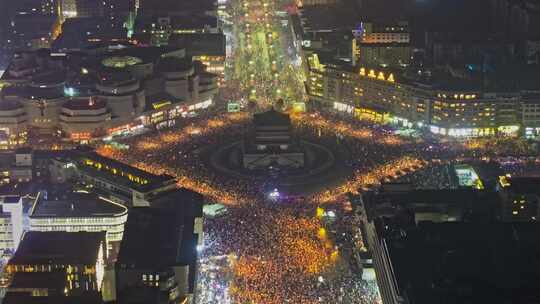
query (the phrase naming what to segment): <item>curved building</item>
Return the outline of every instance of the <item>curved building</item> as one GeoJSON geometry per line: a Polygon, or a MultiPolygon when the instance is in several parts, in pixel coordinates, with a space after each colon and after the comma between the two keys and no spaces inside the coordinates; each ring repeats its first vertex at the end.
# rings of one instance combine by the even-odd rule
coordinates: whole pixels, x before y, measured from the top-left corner
{"type": "Polygon", "coordinates": [[[79,140],[89,139],[96,136],[104,135],[111,119],[111,113],[107,107],[105,100],[91,97],[90,98],[74,99],[67,101],[62,107],[59,117],[61,129],[72,139],[79,140]]]}
{"type": "Polygon", "coordinates": [[[18,101],[1,98],[0,103],[0,146],[14,146],[25,143],[26,138],[27,122],[28,118],[22,105],[18,101]]]}
{"type": "Polygon", "coordinates": [[[29,213],[29,222],[31,231],[95,232],[106,231],[106,238],[109,249],[117,247],[122,239],[124,230],[124,225],[127,220],[128,209],[120,204],[116,203],[92,193],[82,192],[71,192],[58,195],[46,194],[45,192],[38,195],[29,213]]]}
{"type": "Polygon", "coordinates": [[[3,98],[0,102],[0,147],[12,147],[23,144],[28,130],[35,130],[30,134],[59,134],[67,140],[84,143],[89,141],[127,132],[141,128],[161,128],[173,126],[176,121],[189,113],[205,108],[213,104],[213,99],[217,92],[217,75],[207,73],[204,66],[188,57],[184,48],[136,47],[107,47],[58,56],[42,50],[16,54],[2,79],[6,86],[2,92],[3,98]]]}

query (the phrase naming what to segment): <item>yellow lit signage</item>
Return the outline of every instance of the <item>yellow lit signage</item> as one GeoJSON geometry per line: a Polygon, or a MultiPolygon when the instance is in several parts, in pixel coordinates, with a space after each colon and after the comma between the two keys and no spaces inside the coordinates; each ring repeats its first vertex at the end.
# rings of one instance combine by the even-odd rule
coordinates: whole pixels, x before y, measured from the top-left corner
{"type": "Polygon", "coordinates": [[[173,103],[170,101],[160,101],[162,102],[158,102],[152,103],[153,110],[154,108],[155,110],[159,109],[168,105],[170,105],[173,103]]]}
{"type": "Polygon", "coordinates": [[[358,73],[362,76],[366,76],[366,72],[365,68],[360,68],[360,73],[358,73]]]}

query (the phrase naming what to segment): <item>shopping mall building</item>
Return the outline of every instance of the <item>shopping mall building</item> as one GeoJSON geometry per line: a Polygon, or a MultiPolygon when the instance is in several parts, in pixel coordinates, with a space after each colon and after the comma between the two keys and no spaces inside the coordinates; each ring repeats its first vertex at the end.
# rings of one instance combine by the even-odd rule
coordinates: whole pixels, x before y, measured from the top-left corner
{"type": "Polygon", "coordinates": [[[508,89],[503,86],[496,86],[502,90],[487,90],[481,81],[437,75],[431,75],[431,71],[416,71],[411,75],[406,75],[401,71],[394,71],[386,69],[363,67],[349,67],[328,63],[323,64],[316,53],[308,53],[306,57],[309,70],[306,86],[311,99],[341,112],[382,123],[388,123],[406,127],[425,128],[433,133],[457,137],[469,137],[501,135],[535,137],[540,136],[540,82],[535,85],[533,79],[526,81],[517,81],[524,75],[515,75],[514,89],[508,89]],[[521,90],[515,88],[522,85],[521,90]]]}
{"type": "Polygon", "coordinates": [[[1,80],[2,90],[0,105],[0,147],[13,147],[23,144],[33,135],[49,135],[58,136],[68,141],[84,143],[93,140],[139,130],[143,128],[162,128],[174,125],[176,120],[212,105],[214,97],[217,93],[217,76],[206,71],[204,65],[188,56],[183,48],[161,47],[137,47],[121,45],[107,46],[72,53],[52,54],[46,50],[16,53],[1,80]]]}

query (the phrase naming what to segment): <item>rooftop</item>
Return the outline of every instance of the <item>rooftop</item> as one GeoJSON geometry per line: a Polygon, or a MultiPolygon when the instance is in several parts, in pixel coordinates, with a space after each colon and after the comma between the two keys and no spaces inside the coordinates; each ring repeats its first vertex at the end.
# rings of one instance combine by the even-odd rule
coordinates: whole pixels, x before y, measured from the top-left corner
{"type": "Polygon", "coordinates": [[[172,34],[169,38],[169,45],[175,45],[185,47],[187,51],[188,55],[197,56],[203,55],[208,56],[225,56],[225,36],[221,33],[206,33],[202,34],[172,34]]]}
{"type": "Polygon", "coordinates": [[[19,96],[24,98],[36,100],[41,99],[57,99],[65,96],[64,95],[63,88],[59,87],[45,88],[41,88],[29,86],[9,86],[4,88],[2,92],[3,92],[5,96],[19,96]]]}
{"type": "Polygon", "coordinates": [[[174,177],[166,174],[158,175],[153,174],[112,159],[104,157],[94,152],[82,152],[77,157],[79,161],[79,170],[84,170],[93,174],[98,174],[102,177],[109,180],[114,183],[118,184],[122,184],[128,187],[144,192],[163,186],[165,184],[174,183],[175,181],[174,177]]]}
{"type": "Polygon", "coordinates": [[[385,231],[386,241],[394,270],[401,293],[411,303],[535,303],[538,296],[537,287],[540,282],[540,271],[538,267],[531,266],[540,264],[540,223],[423,223],[417,226],[404,227],[403,225],[385,222],[381,230],[385,231]]]}
{"type": "Polygon", "coordinates": [[[63,293],[66,283],[67,279],[65,270],[59,270],[51,272],[18,272],[14,275],[8,290],[14,288],[35,288],[54,289],[59,294],[63,293]]]}
{"type": "MultiPolygon", "coordinates": [[[[42,194],[34,204],[30,218],[47,218],[54,217],[58,218],[77,217],[113,217],[127,214],[127,208],[123,206],[104,199],[95,194],[89,193],[64,193],[64,195],[51,200],[44,200],[42,194]]],[[[51,194],[48,198],[52,198],[51,194]]]]}
{"type": "Polygon", "coordinates": [[[260,126],[290,126],[291,122],[290,118],[288,114],[281,113],[273,109],[270,110],[265,112],[259,113],[253,115],[254,124],[260,126]]]}
{"type": "Polygon", "coordinates": [[[152,198],[151,202],[153,207],[160,208],[165,208],[171,210],[175,210],[180,216],[185,217],[202,217],[203,203],[204,198],[201,194],[185,188],[179,188],[167,192],[163,192],[152,198]]]}
{"type": "Polygon", "coordinates": [[[74,99],[70,100],[63,104],[63,107],[70,110],[92,110],[101,109],[106,107],[106,103],[104,100],[95,98],[91,98],[87,99],[74,99]]]}
{"type": "Polygon", "coordinates": [[[4,196],[3,203],[6,204],[16,204],[20,201],[21,197],[19,196],[6,196],[5,198],[4,196]]]}
{"type": "Polygon", "coordinates": [[[31,231],[25,233],[21,242],[16,252],[9,262],[12,265],[43,265],[48,264],[95,265],[98,257],[98,252],[100,247],[105,240],[105,232],[41,232],[31,231]]]}
{"type": "Polygon", "coordinates": [[[135,207],[130,210],[124,231],[124,236],[120,248],[117,263],[121,265],[132,265],[137,268],[149,268],[160,269],[177,265],[183,265],[190,264],[192,260],[196,257],[196,252],[195,243],[189,244],[193,235],[193,224],[186,225],[184,219],[168,209],[141,207],[135,207]]]}
{"type": "Polygon", "coordinates": [[[103,302],[100,297],[94,296],[95,297],[87,296],[52,296],[44,297],[34,296],[17,292],[7,292],[3,300],[2,304],[22,304],[20,303],[29,304],[102,304],[103,302]]]}
{"type": "Polygon", "coordinates": [[[509,190],[519,194],[535,194],[540,195],[540,177],[513,177],[509,179],[510,183],[509,190]]]}

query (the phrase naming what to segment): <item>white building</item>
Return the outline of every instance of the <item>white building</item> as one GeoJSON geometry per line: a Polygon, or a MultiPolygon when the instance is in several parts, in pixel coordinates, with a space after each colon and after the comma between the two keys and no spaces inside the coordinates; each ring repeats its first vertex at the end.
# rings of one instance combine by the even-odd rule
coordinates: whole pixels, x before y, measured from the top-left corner
{"type": "Polygon", "coordinates": [[[124,225],[127,219],[128,209],[121,205],[112,201],[94,194],[86,192],[71,192],[59,194],[48,194],[40,191],[29,213],[30,231],[54,231],[77,232],[95,232],[106,231],[106,238],[109,249],[117,248],[123,236],[124,229],[124,225]]]}
{"type": "Polygon", "coordinates": [[[23,210],[22,197],[16,196],[7,196],[2,198],[1,197],[0,214],[0,250],[2,253],[13,252],[18,248],[23,232],[23,210]]]}

